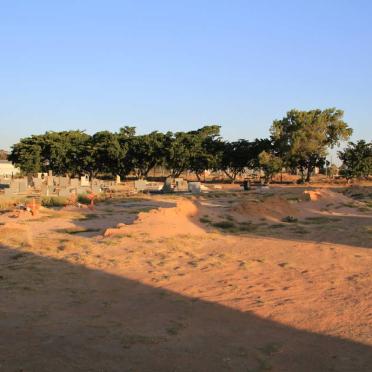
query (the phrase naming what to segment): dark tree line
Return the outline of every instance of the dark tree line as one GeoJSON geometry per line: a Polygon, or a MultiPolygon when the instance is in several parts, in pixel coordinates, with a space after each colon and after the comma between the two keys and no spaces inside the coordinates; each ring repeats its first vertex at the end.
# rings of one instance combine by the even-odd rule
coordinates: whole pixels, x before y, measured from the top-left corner
{"type": "MultiPolygon", "coordinates": [[[[233,181],[248,169],[260,169],[264,171],[267,181],[284,167],[294,170],[299,169],[303,181],[309,181],[315,167],[322,167],[326,161],[327,150],[342,141],[348,140],[353,131],[343,120],[343,110],[332,109],[303,111],[291,110],[283,119],[274,121],[270,130],[270,137],[266,139],[227,141],[220,136],[220,127],[216,125],[206,126],[194,131],[161,133],[156,131],[143,135],[137,135],[134,127],[123,127],[117,132],[103,131],[90,135],[82,131],[47,132],[41,135],[34,135],[22,139],[12,147],[9,159],[25,173],[33,173],[50,170],[59,175],[67,174],[74,176],[87,173],[93,176],[104,174],[126,176],[132,172],[140,178],[146,178],[153,167],[162,166],[168,170],[171,176],[176,177],[185,171],[194,172],[199,179],[205,170],[222,171],[233,181]]],[[[347,154],[342,159],[346,162],[347,154]]]]}

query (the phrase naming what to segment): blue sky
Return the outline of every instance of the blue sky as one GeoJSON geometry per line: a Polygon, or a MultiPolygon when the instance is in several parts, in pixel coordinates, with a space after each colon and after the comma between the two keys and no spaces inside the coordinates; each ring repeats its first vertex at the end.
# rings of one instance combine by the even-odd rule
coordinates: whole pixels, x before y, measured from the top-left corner
{"type": "Polygon", "coordinates": [[[353,138],[372,140],[372,1],[283,1],[217,1],[109,1],[77,1],[0,0],[0,148],[7,148],[21,137],[50,130],[84,129],[91,133],[100,130],[115,130],[124,125],[135,125],[140,133],[156,130],[191,130],[206,124],[221,124],[223,136],[228,139],[266,137],[273,119],[282,117],[291,108],[305,109],[335,107],[345,110],[345,119],[355,130],[353,138]]]}

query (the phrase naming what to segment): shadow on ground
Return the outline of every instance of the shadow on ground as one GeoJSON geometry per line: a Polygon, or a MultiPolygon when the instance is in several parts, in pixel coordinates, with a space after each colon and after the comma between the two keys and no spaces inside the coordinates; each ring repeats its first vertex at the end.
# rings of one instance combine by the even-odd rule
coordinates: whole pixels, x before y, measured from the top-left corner
{"type": "MultiPolygon", "coordinates": [[[[372,248],[372,208],[360,208],[352,207],[341,210],[336,208],[329,211],[313,211],[313,215],[307,218],[301,217],[291,222],[287,222],[279,220],[276,222],[265,219],[255,220],[248,216],[240,216],[241,224],[236,220],[230,207],[229,199],[210,199],[202,201],[197,201],[199,212],[198,219],[193,222],[207,230],[216,229],[225,234],[249,234],[260,237],[267,237],[286,240],[321,243],[342,244],[364,248],[372,248]]],[[[283,213],[283,218],[288,217],[283,213]]]]}
{"type": "Polygon", "coordinates": [[[369,346],[324,335],[299,330],[257,317],[251,313],[243,313],[214,303],[210,303],[146,285],[118,276],[57,260],[0,246],[1,273],[0,278],[0,371],[7,371],[173,371],[369,371],[372,363],[372,350],[369,346]]]}
{"type": "Polygon", "coordinates": [[[153,209],[162,208],[172,208],[176,206],[176,202],[169,202],[158,200],[145,199],[136,201],[131,199],[127,200],[114,200],[113,202],[109,202],[97,204],[93,210],[82,210],[83,216],[82,218],[73,220],[75,228],[67,230],[65,229],[57,229],[56,232],[66,232],[68,233],[86,237],[93,237],[102,235],[107,228],[116,227],[119,223],[124,224],[131,224],[138,218],[138,214],[142,212],[147,212],[153,209]]]}

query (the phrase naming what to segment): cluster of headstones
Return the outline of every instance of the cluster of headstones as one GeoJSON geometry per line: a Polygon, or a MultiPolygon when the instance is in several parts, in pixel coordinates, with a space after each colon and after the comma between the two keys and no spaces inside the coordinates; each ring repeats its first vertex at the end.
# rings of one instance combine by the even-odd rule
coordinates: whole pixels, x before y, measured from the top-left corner
{"type": "Polygon", "coordinates": [[[88,192],[98,193],[101,192],[104,185],[104,181],[96,179],[90,180],[88,176],[83,176],[79,178],[74,178],[59,176],[53,176],[52,172],[49,172],[47,176],[43,175],[33,178],[33,184],[36,191],[40,191],[42,196],[58,195],[56,196],[69,197],[71,193],[80,194],[84,194],[88,192]]]}
{"type": "Polygon", "coordinates": [[[0,182],[3,187],[4,185],[4,194],[7,196],[11,196],[17,194],[26,192],[28,188],[28,181],[27,177],[23,177],[25,178],[20,178],[8,180],[1,180],[0,182]]]}
{"type": "Polygon", "coordinates": [[[10,196],[27,192],[30,187],[36,192],[40,193],[43,196],[56,196],[69,197],[72,193],[79,194],[84,194],[88,192],[98,193],[101,192],[104,187],[109,187],[112,185],[105,185],[108,183],[101,180],[95,179],[90,180],[88,176],[84,176],[79,178],[74,178],[59,176],[53,176],[51,171],[48,173],[39,173],[37,177],[27,178],[29,177],[17,178],[1,182],[4,180],[0,180],[0,184],[2,185],[6,196],[10,196]]]}

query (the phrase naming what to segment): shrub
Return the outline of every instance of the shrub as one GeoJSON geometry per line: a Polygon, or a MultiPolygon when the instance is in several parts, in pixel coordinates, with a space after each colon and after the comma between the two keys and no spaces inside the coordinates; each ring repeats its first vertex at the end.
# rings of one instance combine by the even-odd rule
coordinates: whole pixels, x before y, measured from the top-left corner
{"type": "Polygon", "coordinates": [[[218,228],[225,229],[231,229],[235,227],[234,223],[230,221],[221,221],[219,222],[213,223],[213,226],[218,228]]]}
{"type": "Polygon", "coordinates": [[[41,205],[45,207],[62,207],[67,205],[68,203],[68,201],[66,197],[52,196],[43,196],[41,200],[41,205]]]}
{"type": "Polygon", "coordinates": [[[202,217],[198,220],[202,223],[206,223],[206,224],[211,222],[211,221],[208,217],[204,216],[202,217]]]}
{"type": "Polygon", "coordinates": [[[87,195],[85,194],[79,194],[77,198],[77,201],[81,204],[85,204],[87,205],[91,203],[91,202],[87,195]]]}
{"type": "Polygon", "coordinates": [[[290,215],[285,217],[281,220],[284,222],[293,223],[298,221],[298,219],[293,216],[290,215]]]}

